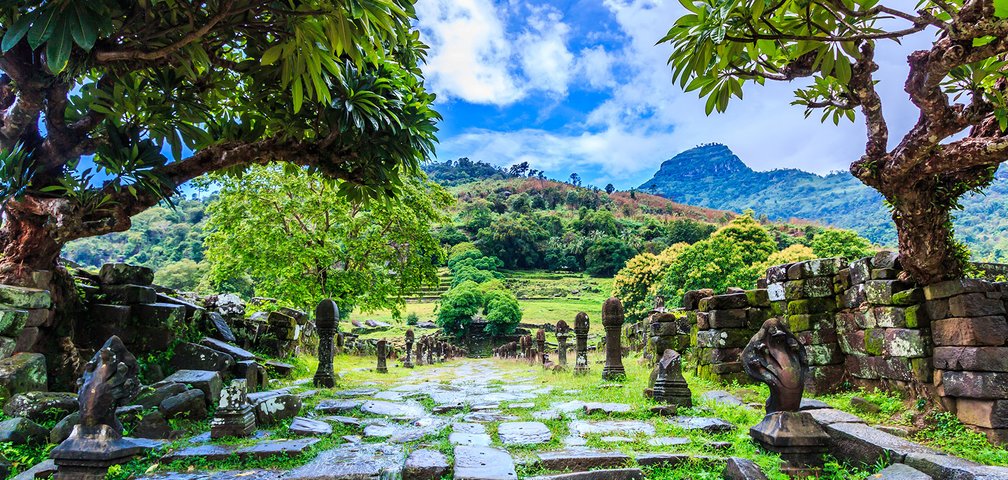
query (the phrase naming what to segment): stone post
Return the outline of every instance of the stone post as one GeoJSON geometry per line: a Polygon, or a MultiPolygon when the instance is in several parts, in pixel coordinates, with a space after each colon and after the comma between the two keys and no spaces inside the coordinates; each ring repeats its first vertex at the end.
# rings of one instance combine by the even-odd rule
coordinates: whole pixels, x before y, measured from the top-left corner
{"type": "Polygon", "coordinates": [[[666,349],[657,366],[658,374],[654,386],[653,397],[656,401],[679,407],[692,407],[691,392],[681,372],[681,355],[673,349],[666,349]]]}
{"type": "Polygon", "coordinates": [[[556,326],[556,335],[558,343],[558,362],[561,367],[566,367],[567,363],[567,359],[566,355],[567,351],[567,343],[569,339],[570,331],[569,325],[564,320],[559,320],[556,326]]]}
{"type": "Polygon", "coordinates": [[[575,333],[576,345],[574,374],[586,374],[590,371],[587,354],[587,341],[590,323],[588,315],[584,312],[580,312],[576,315],[575,322],[575,333]]]}
{"type": "Polygon", "coordinates": [[[377,342],[377,373],[388,373],[386,362],[387,356],[387,341],[383,339],[377,342]]]}
{"type": "Polygon", "coordinates": [[[314,386],[325,388],[334,388],[336,377],[333,368],[333,339],[338,330],[339,311],[335,302],[330,299],[325,299],[318,304],[315,311],[316,328],[319,336],[318,357],[318,367],[313,379],[314,386]]]}
{"type": "Polygon", "coordinates": [[[536,338],[537,349],[541,358],[541,363],[545,365],[546,359],[546,352],[545,348],[546,338],[545,332],[543,328],[537,329],[536,338]]]}
{"type": "Polygon", "coordinates": [[[612,297],[605,301],[602,311],[602,322],[606,336],[606,362],[602,374],[603,380],[616,380],[626,375],[622,362],[621,330],[624,320],[624,309],[618,298],[612,297]]]}
{"type": "Polygon", "coordinates": [[[232,381],[230,385],[224,388],[221,394],[219,406],[211,422],[211,438],[216,439],[229,436],[236,437],[247,437],[254,433],[256,426],[256,421],[252,406],[247,400],[247,388],[246,379],[232,381]]]}
{"type": "Polygon", "coordinates": [[[422,336],[416,343],[415,350],[415,365],[424,365],[423,342],[422,336]]]}
{"type": "Polygon", "coordinates": [[[412,329],[408,329],[405,335],[405,357],[403,361],[403,368],[413,368],[414,366],[412,360],[412,351],[414,340],[414,333],[412,329]]]}

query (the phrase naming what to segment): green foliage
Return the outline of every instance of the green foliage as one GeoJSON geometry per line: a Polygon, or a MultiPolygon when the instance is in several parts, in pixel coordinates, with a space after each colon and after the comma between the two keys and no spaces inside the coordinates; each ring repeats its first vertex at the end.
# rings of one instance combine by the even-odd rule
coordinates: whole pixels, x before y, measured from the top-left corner
{"type": "Polygon", "coordinates": [[[593,276],[600,277],[607,277],[615,275],[626,263],[631,258],[636,254],[636,251],[622,239],[607,236],[602,238],[593,244],[588,250],[586,256],[586,273],[593,276]]]}
{"type": "Polygon", "coordinates": [[[436,323],[446,334],[461,338],[466,332],[474,316],[482,311],[484,304],[484,296],[477,283],[470,280],[459,284],[449,290],[442,295],[436,323]]]}
{"type": "Polygon", "coordinates": [[[983,434],[967,429],[952,412],[935,412],[927,421],[923,430],[918,433],[918,437],[950,454],[962,457],[982,464],[999,465],[1008,465],[1008,451],[1003,447],[991,445],[983,434]]]}
{"type": "Polygon", "coordinates": [[[689,244],[679,243],[666,249],[658,255],[645,252],[630,259],[614,278],[612,295],[620,299],[625,309],[626,321],[631,323],[643,320],[652,309],[659,281],[664,278],[664,274],[681,252],[688,248],[689,244]]]}
{"type": "Polygon", "coordinates": [[[841,257],[852,260],[872,255],[875,250],[868,240],[849,230],[827,229],[817,234],[811,243],[811,247],[816,256],[820,258],[841,257]]]}
{"type": "Polygon", "coordinates": [[[410,312],[406,317],[405,321],[407,326],[414,326],[418,324],[419,322],[419,316],[414,312],[410,312]]]}
{"type": "Polygon", "coordinates": [[[512,334],[521,320],[522,316],[518,301],[514,294],[509,291],[501,289],[491,289],[485,295],[485,299],[486,305],[484,311],[488,323],[483,332],[495,336],[512,334]]]}
{"type": "Polygon", "coordinates": [[[539,245],[547,239],[547,232],[529,216],[503,215],[490,225],[479,230],[477,238],[481,248],[484,252],[495,252],[508,268],[533,268],[541,263],[542,257],[539,245]]]}
{"type": "Polygon", "coordinates": [[[182,291],[196,291],[209,269],[208,263],[197,263],[189,259],[182,260],[168,264],[159,269],[155,273],[155,284],[182,291]]]}
{"type": "Polygon", "coordinates": [[[767,267],[815,259],[824,257],[818,255],[810,248],[801,244],[794,244],[770,255],[765,263],[767,267]]]}
{"type": "Polygon", "coordinates": [[[667,270],[658,290],[663,297],[670,300],[669,305],[678,304],[685,292],[702,288],[712,288],[719,293],[730,287],[751,288],[755,286],[756,280],[764,274],[763,268],[770,255],[776,251],[776,244],[765,229],[748,214],[736,218],[709,238],[692,245],[681,253],[667,270]]]}
{"type": "Polygon", "coordinates": [[[241,177],[221,177],[219,197],[208,209],[212,233],[206,239],[207,259],[211,266],[209,277],[214,285],[247,275],[253,279],[256,295],[271,297],[300,308],[309,308],[325,297],[335,299],[344,312],[359,308],[365,311],[401,305],[403,295],[436,281],[435,263],[443,258],[443,251],[430,227],[444,219],[442,212],[452,201],[442,188],[421,177],[409,180],[402,185],[402,194],[393,199],[357,204],[336,193],[342,185],[300,169],[285,169],[269,166],[254,168],[241,177]]]}

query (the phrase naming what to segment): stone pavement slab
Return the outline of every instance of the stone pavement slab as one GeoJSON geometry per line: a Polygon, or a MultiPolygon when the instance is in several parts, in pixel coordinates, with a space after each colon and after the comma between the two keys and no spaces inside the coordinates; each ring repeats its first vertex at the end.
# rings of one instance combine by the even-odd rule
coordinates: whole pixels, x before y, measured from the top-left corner
{"type": "Polygon", "coordinates": [[[323,452],[315,459],[301,467],[295,469],[284,476],[284,480],[352,480],[376,478],[395,478],[400,475],[403,466],[404,454],[401,446],[385,444],[344,444],[323,452]]]}
{"type": "Polygon", "coordinates": [[[456,446],[454,450],[454,480],[517,480],[517,475],[512,457],[505,450],[489,447],[465,446],[456,446]]]}
{"type": "Polygon", "coordinates": [[[506,422],[498,425],[498,435],[501,443],[505,445],[528,445],[549,442],[552,438],[552,433],[546,425],[540,422],[506,422]]]}

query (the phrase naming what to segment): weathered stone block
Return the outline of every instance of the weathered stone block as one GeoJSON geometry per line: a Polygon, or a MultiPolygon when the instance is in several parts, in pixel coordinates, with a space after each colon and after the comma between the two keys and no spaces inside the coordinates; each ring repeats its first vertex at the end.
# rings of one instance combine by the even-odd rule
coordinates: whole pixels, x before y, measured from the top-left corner
{"type": "Polygon", "coordinates": [[[865,351],[870,355],[875,356],[880,355],[883,353],[885,341],[885,329],[874,328],[876,329],[871,329],[865,330],[864,343],[865,341],[865,351]]]}
{"type": "Polygon", "coordinates": [[[200,390],[204,393],[207,404],[211,406],[216,406],[219,401],[221,391],[223,386],[221,377],[219,373],[215,371],[189,370],[179,370],[164,380],[164,382],[173,382],[191,386],[200,390]]]}
{"type": "Polygon", "coordinates": [[[957,408],[956,413],[959,419],[964,423],[971,425],[987,428],[1008,428],[1008,400],[984,400],[965,398],[959,398],[956,403],[957,408]]]}
{"type": "Polygon", "coordinates": [[[848,355],[855,354],[866,355],[864,340],[864,330],[856,330],[856,331],[844,333],[838,337],[838,344],[843,352],[848,355]]]}
{"type": "Polygon", "coordinates": [[[101,292],[107,301],[122,304],[128,304],[155,303],[157,300],[157,292],[151,287],[129,284],[124,285],[102,285],[101,292]]]}
{"type": "Polygon", "coordinates": [[[845,369],[854,377],[864,379],[880,379],[880,357],[856,355],[847,355],[845,358],[845,369]]]}
{"type": "Polygon", "coordinates": [[[768,267],[766,274],[766,280],[768,284],[780,283],[787,280],[787,269],[792,264],[785,264],[768,267]]]}
{"type": "Polygon", "coordinates": [[[879,251],[871,260],[871,268],[878,269],[902,269],[901,265],[899,261],[899,256],[898,252],[892,251],[879,251]]]}
{"type": "Polygon", "coordinates": [[[834,295],[832,277],[814,277],[809,279],[789,281],[784,284],[785,290],[785,297],[790,300],[795,299],[826,297],[834,295]]]}
{"type": "Polygon", "coordinates": [[[803,345],[826,344],[835,344],[838,340],[838,335],[836,329],[827,327],[823,327],[794,333],[796,336],[803,345]]]}
{"type": "Polygon", "coordinates": [[[35,391],[47,391],[47,373],[45,355],[37,353],[19,353],[7,358],[0,359],[0,398],[8,398],[14,394],[35,391]]]}
{"type": "Polygon", "coordinates": [[[809,374],[806,378],[806,389],[808,393],[817,395],[821,394],[834,392],[838,390],[842,387],[844,378],[846,374],[845,366],[842,364],[811,366],[809,368],[809,374]]]}
{"type": "Polygon", "coordinates": [[[248,394],[248,400],[253,406],[256,417],[256,421],[258,425],[272,425],[297,416],[302,408],[302,401],[299,396],[280,391],[278,392],[267,392],[248,394]]]}
{"type": "Polygon", "coordinates": [[[744,308],[748,307],[748,299],[745,293],[734,293],[730,294],[718,295],[704,298],[699,301],[698,308],[701,311],[723,310],[744,308]]]}
{"type": "Polygon", "coordinates": [[[921,330],[911,329],[890,328],[885,330],[885,338],[883,352],[884,355],[895,357],[906,357],[911,358],[924,357],[930,355],[929,342],[928,338],[921,330]]]}
{"type": "Polygon", "coordinates": [[[682,308],[686,310],[697,310],[701,299],[715,295],[713,289],[701,289],[699,290],[689,291],[684,294],[682,301],[682,308]]]}
{"type": "Polygon", "coordinates": [[[708,326],[707,328],[719,329],[730,328],[741,328],[746,326],[747,318],[747,313],[745,309],[734,309],[730,310],[717,310],[706,312],[698,312],[698,322],[701,317],[705,317],[706,322],[701,321],[701,324],[705,322],[708,326]]]}
{"type": "Polygon", "coordinates": [[[1008,397],[1008,373],[1000,372],[976,372],[942,371],[942,387],[946,396],[988,399],[1002,399],[1008,397]]]}
{"type": "Polygon", "coordinates": [[[817,345],[807,345],[806,350],[809,365],[817,366],[838,364],[843,362],[844,358],[837,344],[819,344],[817,345]]]}
{"type": "Polygon", "coordinates": [[[875,322],[876,327],[891,328],[901,328],[907,326],[905,318],[905,311],[902,307],[884,306],[879,306],[871,309],[875,322]]]}
{"type": "Polygon", "coordinates": [[[829,297],[823,298],[814,298],[790,301],[787,306],[787,311],[789,315],[823,313],[833,313],[836,309],[836,303],[834,298],[829,297]]]}
{"type": "Polygon", "coordinates": [[[785,287],[785,283],[771,283],[767,285],[768,299],[772,302],[782,301],[786,300],[785,287]]]}
{"type": "Polygon", "coordinates": [[[152,284],[154,277],[154,273],[152,269],[145,267],[131,265],[123,263],[109,263],[102,266],[99,273],[101,284],[112,285],[133,284],[147,286],[152,284]]]}
{"type": "Polygon", "coordinates": [[[735,347],[740,348],[745,346],[751,338],[752,332],[747,330],[732,329],[722,330],[710,329],[712,330],[699,331],[697,335],[697,345],[701,347],[716,348],[735,347]]]}
{"type": "Polygon", "coordinates": [[[984,293],[970,293],[954,296],[949,298],[949,304],[950,312],[953,317],[974,317],[1003,315],[1006,313],[1004,304],[1000,298],[990,298],[984,293]]]}
{"type": "Polygon", "coordinates": [[[51,293],[47,290],[34,289],[9,285],[0,285],[0,304],[8,305],[17,309],[49,309],[52,305],[51,293]]]}
{"type": "Polygon", "coordinates": [[[991,283],[983,280],[973,279],[960,279],[941,282],[929,285],[923,287],[926,300],[941,299],[967,293],[994,291],[996,287],[991,283]]]}
{"type": "Polygon", "coordinates": [[[230,355],[217,351],[205,346],[186,342],[177,345],[170,363],[173,368],[183,370],[199,370],[225,372],[234,366],[234,360],[230,355]]]}
{"type": "Polygon", "coordinates": [[[866,257],[853,262],[849,265],[850,277],[850,281],[852,285],[862,284],[870,279],[870,265],[871,257],[866,257]]]}
{"type": "Polygon", "coordinates": [[[29,314],[27,310],[8,308],[0,306],[0,334],[8,336],[16,336],[26,324],[29,314]]]}
{"type": "Polygon", "coordinates": [[[924,302],[924,296],[923,289],[919,288],[911,288],[909,289],[897,292],[892,295],[892,302],[894,305],[905,306],[914,305],[924,302]]]}
{"type": "Polygon", "coordinates": [[[867,301],[864,284],[858,284],[849,288],[844,291],[841,300],[843,307],[852,309],[857,308],[867,301]]]}
{"type": "Polygon", "coordinates": [[[740,348],[726,348],[722,349],[704,349],[700,355],[700,362],[706,364],[712,364],[738,362],[740,358],[742,349],[740,348]]]}
{"type": "Polygon", "coordinates": [[[943,346],[934,348],[933,355],[935,368],[946,370],[958,370],[1004,372],[1008,372],[1008,347],[953,347],[943,346]]]}
{"type": "Polygon", "coordinates": [[[833,258],[826,258],[809,260],[800,263],[803,275],[807,277],[831,276],[835,275],[845,268],[848,268],[848,261],[844,258],[837,257],[833,258]]]}
{"type": "Polygon", "coordinates": [[[959,318],[951,318],[933,321],[931,324],[933,341],[936,346],[995,346],[1004,345],[1008,339],[1008,321],[1002,316],[995,316],[991,317],[959,318]]]}
{"type": "Polygon", "coordinates": [[[871,276],[872,280],[893,280],[897,279],[899,274],[899,270],[893,269],[871,269],[871,276]]]}
{"type": "Polygon", "coordinates": [[[845,311],[839,311],[834,317],[837,330],[842,333],[850,332],[859,329],[853,312],[845,311]]]}
{"type": "Polygon", "coordinates": [[[134,305],[131,310],[131,316],[139,325],[148,325],[174,327],[183,324],[186,310],[184,306],[180,305],[164,303],[150,303],[146,304],[134,305]]]}
{"type": "Polygon", "coordinates": [[[911,284],[894,280],[870,280],[865,283],[866,298],[869,303],[876,305],[893,305],[893,294],[912,288],[911,284]]]}
{"type": "Polygon", "coordinates": [[[771,317],[771,313],[769,309],[761,308],[750,308],[746,310],[746,317],[747,315],[746,325],[749,329],[754,331],[759,329],[765,321],[771,317]]]}
{"type": "Polygon", "coordinates": [[[754,289],[745,291],[748,302],[750,306],[769,307],[770,303],[769,293],[768,293],[767,289],[754,289]]]}
{"type": "Polygon", "coordinates": [[[930,320],[923,305],[915,305],[904,308],[903,314],[906,327],[911,328],[918,328],[930,326],[930,320]]]}

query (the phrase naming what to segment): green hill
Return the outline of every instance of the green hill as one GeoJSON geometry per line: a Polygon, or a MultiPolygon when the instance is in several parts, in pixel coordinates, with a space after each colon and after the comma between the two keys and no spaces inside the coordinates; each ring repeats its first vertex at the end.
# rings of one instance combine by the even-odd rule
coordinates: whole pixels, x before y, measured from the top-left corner
{"type": "MultiPolygon", "coordinates": [[[[750,209],[775,221],[810,220],[833,226],[851,229],[879,244],[892,246],[896,244],[895,228],[880,194],[863,184],[848,172],[838,172],[823,176],[795,169],[781,169],[769,171],[754,171],[727,147],[720,144],[707,144],[685,151],[664,162],[652,179],[641,185],[640,190],[663,196],[679,203],[738,212],[750,209]]],[[[999,233],[1008,227],[1008,172],[1001,170],[992,185],[981,195],[972,195],[963,200],[964,209],[956,215],[957,236],[969,245],[976,260],[1008,260],[1008,241],[999,233]]]]}

